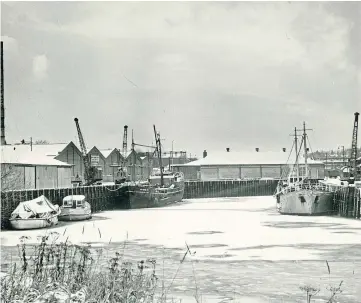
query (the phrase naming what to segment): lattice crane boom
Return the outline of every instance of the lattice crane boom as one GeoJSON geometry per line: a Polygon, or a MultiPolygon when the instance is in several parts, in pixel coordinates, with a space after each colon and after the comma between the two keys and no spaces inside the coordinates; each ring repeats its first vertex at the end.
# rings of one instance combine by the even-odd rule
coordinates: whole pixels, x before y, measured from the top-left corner
{"type": "Polygon", "coordinates": [[[126,158],[127,150],[127,142],[128,142],[127,138],[128,130],[128,126],[126,125],[124,126],[123,139],[122,154],[124,159],[126,158]]]}
{"type": "Polygon", "coordinates": [[[349,161],[350,165],[350,171],[353,171],[354,175],[355,179],[356,178],[357,170],[356,163],[357,165],[357,147],[358,127],[358,119],[359,113],[355,111],[354,116],[355,116],[354,120],[354,124],[352,137],[352,141],[350,157],[349,161]]]}
{"type": "Polygon", "coordinates": [[[90,182],[89,177],[90,164],[89,157],[87,153],[87,151],[84,139],[79,125],[78,118],[75,118],[74,120],[76,125],[79,141],[80,146],[83,158],[84,167],[85,175],[85,179],[87,183],[90,182]]]}

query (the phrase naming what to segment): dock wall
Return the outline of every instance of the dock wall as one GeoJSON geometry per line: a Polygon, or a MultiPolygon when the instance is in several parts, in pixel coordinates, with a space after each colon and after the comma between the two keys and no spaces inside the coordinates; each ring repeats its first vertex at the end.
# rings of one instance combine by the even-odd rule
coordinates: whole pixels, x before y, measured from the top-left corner
{"type": "MultiPolygon", "coordinates": [[[[128,186],[121,186],[117,185],[105,186],[95,186],[55,189],[38,189],[9,191],[1,193],[1,229],[9,227],[8,220],[12,212],[21,201],[25,201],[33,199],[43,195],[47,197],[52,203],[60,205],[64,197],[70,195],[85,195],[87,200],[91,205],[93,212],[118,209],[127,209],[131,208],[129,196],[128,186]]],[[[274,195],[278,180],[238,180],[236,181],[185,181],[185,186],[184,199],[201,198],[234,197],[257,196],[269,196],[274,195]]],[[[334,200],[334,207],[335,213],[343,217],[360,218],[360,214],[361,194],[360,189],[350,187],[339,190],[335,193],[334,200]]]]}
{"type": "Polygon", "coordinates": [[[351,187],[346,187],[348,188],[343,188],[335,192],[334,199],[334,209],[337,214],[342,217],[360,219],[361,197],[361,188],[351,187]]]}
{"type": "Polygon", "coordinates": [[[184,199],[199,198],[206,198],[229,197],[259,196],[269,196],[274,194],[277,186],[278,180],[232,180],[228,181],[186,181],[185,186],[184,199]]]}

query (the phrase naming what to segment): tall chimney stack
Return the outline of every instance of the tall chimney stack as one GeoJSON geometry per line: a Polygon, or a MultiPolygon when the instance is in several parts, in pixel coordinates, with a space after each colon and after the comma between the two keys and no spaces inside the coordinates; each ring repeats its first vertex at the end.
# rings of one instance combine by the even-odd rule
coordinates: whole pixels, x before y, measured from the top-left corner
{"type": "Polygon", "coordinates": [[[4,78],[3,53],[3,41],[1,41],[1,145],[6,145],[5,134],[5,117],[4,98],[4,78]]]}
{"type": "Polygon", "coordinates": [[[205,149],[203,152],[203,158],[207,157],[207,151],[205,149]]]}

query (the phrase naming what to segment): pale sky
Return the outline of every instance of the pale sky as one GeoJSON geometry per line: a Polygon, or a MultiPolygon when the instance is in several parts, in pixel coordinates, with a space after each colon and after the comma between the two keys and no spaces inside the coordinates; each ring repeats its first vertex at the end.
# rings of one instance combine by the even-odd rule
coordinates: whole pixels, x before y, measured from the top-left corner
{"type": "Polygon", "coordinates": [[[354,112],[361,110],[361,2],[351,2],[158,2],[1,2],[1,38],[4,42],[6,133],[8,143],[19,142],[22,138],[44,139],[54,142],[77,141],[74,117],[78,117],[88,149],[95,145],[100,148],[122,147],[123,125],[129,125],[129,130],[134,129],[135,141],[142,144],[150,144],[153,139],[153,123],[160,132],[165,149],[170,149],[172,141],[176,150],[185,150],[200,157],[203,150],[223,150],[227,147],[239,151],[257,148],[272,150],[291,147],[292,139],[289,135],[295,126],[301,127],[304,120],[315,131],[309,133],[312,149],[323,148],[351,147],[354,112]]]}

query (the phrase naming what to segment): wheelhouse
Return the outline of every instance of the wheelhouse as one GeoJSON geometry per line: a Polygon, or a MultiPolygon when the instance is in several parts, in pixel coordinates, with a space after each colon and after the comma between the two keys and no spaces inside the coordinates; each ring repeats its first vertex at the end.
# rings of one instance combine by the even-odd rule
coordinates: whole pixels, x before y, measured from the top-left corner
{"type": "Polygon", "coordinates": [[[73,208],[84,207],[85,205],[85,196],[83,195],[69,195],[71,196],[66,196],[63,200],[63,205],[61,205],[65,208],[73,208]]]}

